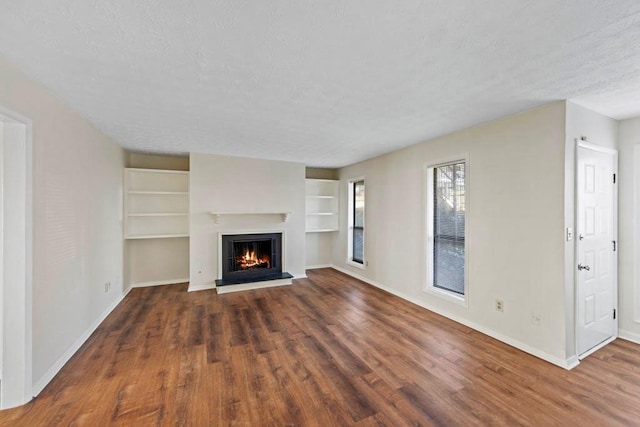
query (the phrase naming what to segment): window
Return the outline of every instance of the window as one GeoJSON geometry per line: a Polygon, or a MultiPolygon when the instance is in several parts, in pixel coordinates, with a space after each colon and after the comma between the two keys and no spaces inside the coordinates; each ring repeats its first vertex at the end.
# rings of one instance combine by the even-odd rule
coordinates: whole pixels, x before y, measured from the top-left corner
{"type": "Polygon", "coordinates": [[[464,297],[466,290],[466,247],[465,238],[467,203],[466,178],[466,161],[462,160],[427,168],[427,259],[428,282],[431,287],[458,297],[464,297]]]}
{"type": "Polygon", "coordinates": [[[365,210],[365,184],[363,179],[358,179],[349,182],[349,237],[348,262],[354,263],[358,266],[364,266],[364,232],[365,210]]]}

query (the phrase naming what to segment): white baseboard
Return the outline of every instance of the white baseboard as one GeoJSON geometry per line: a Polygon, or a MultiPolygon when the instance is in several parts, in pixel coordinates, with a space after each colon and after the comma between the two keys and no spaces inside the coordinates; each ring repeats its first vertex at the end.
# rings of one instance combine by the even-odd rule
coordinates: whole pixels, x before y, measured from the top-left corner
{"type": "Polygon", "coordinates": [[[133,288],[129,287],[125,292],[110,305],[106,309],[89,327],[45,373],[32,387],[32,391],[33,397],[36,397],[49,383],[86,341],[91,335],[106,318],[122,301],[130,291],[133,288]]]}
{"type": "Polygon", "coordinates": [[[331,268],[334,266],[331,264],[320,264],[318,265],[314,265],[306,266],[305,269],[308,270],[326,268],[331,268]]]}
{"type": "Polygon", "coordinates": [[[623,330],[619,330],[618,337],[625,340],[638,344],[640,344],[640,334],[634,333],[627,331],[623,330]]]}
{"type": "Polygon", "coordinates": [[[566,362],[567,366],[566,365],[565,369],[571,370],[578,366],[580,363],[579,357],[574,355],[574,356],[569,357],[566,362]]]}
{"type": "Polygon", "coordinates": [[[181,279],[175,279],[158,281],[144,282],[136,283],[130,285],[134,288],[143,287],[160,286],[165,285],[185,283],[189,282],[189,278],[185,278],[181,279]]]}
{"type": "Polygon", "coordinates": [[[216,289],[216,287],[215,282],[209,282],[211,283],[206,283],[198,285],[196,285],[190,284],[187,290],[188,292],[192,292],[206,290],[216,289]]]}
{"type": "Polygon", "coordinates": [[[302,273],[300,274],[291,274],[293,275],[293,279],[306,279],[307,277],[306,273],[302,273]]]}
{"type": "Polygon", "coordinates": [[[577,357],[571,357],[567,359],[562,359],[535,348],[527,344],[485,327],[463,318],[427,304],[401,292],[343,268],[333,265],[334,269],[392,294],[426,309],[450,319],[498,340],[509,345],[548,362],[565,369],[572,369],[579,364],[577,357]]]}

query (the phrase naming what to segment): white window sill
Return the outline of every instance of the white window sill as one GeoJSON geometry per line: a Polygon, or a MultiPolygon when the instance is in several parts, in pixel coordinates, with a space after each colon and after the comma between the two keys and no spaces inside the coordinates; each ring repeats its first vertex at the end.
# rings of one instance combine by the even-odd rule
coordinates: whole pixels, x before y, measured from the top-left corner
{"type": "Polygon", "coordinates": [[[468,308],[468,303],[466,295],[461,295],[442,289],[435,287],[431,285],[427,285],[424,292],[435,296],[439,298],[454,304],[468,308]]]}
{"type": "Polygon", "coordinates": [[[362,270],[365,270],[365,267],[364,263],[360,264],[362,263],[355,262],[350,259],[347,259],[346,262],[347,265],[352,266],[358,268],[362,270]]]}

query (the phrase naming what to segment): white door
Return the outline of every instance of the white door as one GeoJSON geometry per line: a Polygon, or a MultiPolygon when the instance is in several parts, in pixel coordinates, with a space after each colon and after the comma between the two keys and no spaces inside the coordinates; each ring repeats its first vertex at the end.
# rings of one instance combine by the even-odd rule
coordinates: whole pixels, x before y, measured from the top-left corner
{"type": "Polygon", "coordinates": [[[616,335],[616,324],[615,315],[617,292],[617,247],[616,234],[617,224],[616,213],[617,193],[615,181],[617,152],[584,143],[579,143],[577,154],[577,183],[576,187],[577,205],[577,253],[576,261],[577,287],[576,293],[577,301],[577,334],[578,354],[583,355],[616,335]]]}

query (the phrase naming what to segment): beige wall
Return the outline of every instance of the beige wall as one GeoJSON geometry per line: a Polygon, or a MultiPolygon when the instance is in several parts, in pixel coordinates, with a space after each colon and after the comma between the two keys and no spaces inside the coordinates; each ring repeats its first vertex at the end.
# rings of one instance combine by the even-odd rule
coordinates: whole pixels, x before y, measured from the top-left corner
{"type": "Polygon", "coordinates": [[[313,232],[311,233],[306,233],[306,257],[305,266],[308,268],[326,267],[332,265],[332,246],[333,236],[337,233],[333,232],[320,232],[322,233],[313,232]]]}
{"type": "Polygon", "coordinates": [[[620,122],[619,135],[619,246],[619,332],[620,336],[640,343],[640,277],[639,273],[640,259],[640,231],[637,219],[640,215],[640,118],[634,118],[620,122]]]}
{"type": "Polygon", "coordinates": [[[7,62],[0,60],[0,105],[33,121],[33,224],[34,230],[33,253],[33,381],[36,392],[47,383],[102,317],[122,297],[122,199],[124,154],[121,148],[60,102],[47,90],[29,79],[7,62]],[[105,294],[104,285],[108,281],[112,282],[111,290],[105,294]]]}
{"type": "Polygon", "coordinates": [[[126,241],[125,250],[125,284],[132,286],[150,286],[162,284],[169,284],[182,283],[188,281],[189,275],[189,238],[185,237],[178,238],[146,239],[134,239],[126,241]]]}
{"type": "Polygon", "coordinates": [[[285,244],[286,270],[295,276],[303,276],[305,269],[305,174],[304,164],[299,163],[253,159],[192,153],[190,157],[190,289],[205,289],[214,286],[214,280],[218,278],[218,236],[219,232],[282,230],[286,233],[285,244]],[[216,225],[211,212],[293,212],[288,221],[284,224],[278,215],[223,216],[216,225]]]}
{"type": "Polygon", "coordinates": [[[550,105],[462,131],[341,169],[341,213],[347,212],[346,185],[349,178],[364,176],[366,181],[365,250],[366,270],[361,270],[347,264],[347,217],[342,213],[339,236],[334,241],[332,262],[340,268],[363,277],[426,307],[487,333],[560,365],[566,366],[565,330],[563,212],[564,200],[565,103],[558,102],[550,105]],[[424,164],[465,154],[469,156],[469,187],[470,195],[468,249],[468,308],[458,305],[425,292],[424,187],[424,164]],[[504,312],[495,311],[495,299],[504,300],[504,312]],[[532,323],[532,313],[541,314],[540,326],[532,323]]]}

